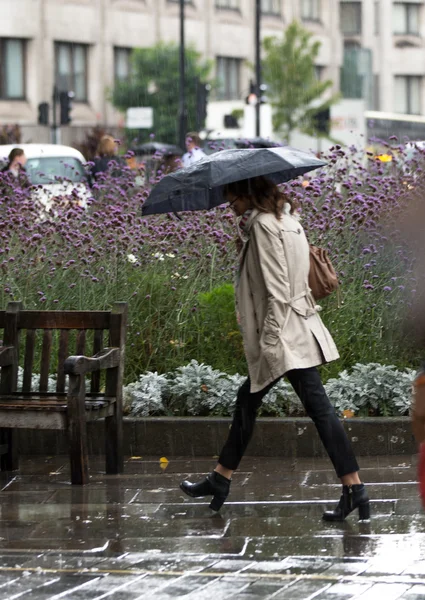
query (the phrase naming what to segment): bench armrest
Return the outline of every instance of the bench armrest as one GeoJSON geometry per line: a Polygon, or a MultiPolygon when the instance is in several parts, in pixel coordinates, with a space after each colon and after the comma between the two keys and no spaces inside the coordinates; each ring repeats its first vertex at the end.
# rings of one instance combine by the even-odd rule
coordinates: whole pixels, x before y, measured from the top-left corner
{"type": "Polygon", "coordinates": [[[72,356],[66,359],[64,365],[65,374],[74,375],[82,375],[103,369],[118,367],[120,363],[120,356],[121,352],[119,348],[106,348],[91,358],[83,356],[72,356]]]}
{"type": "Polygon", "coordinates": [[[16,354],[15,347],[13,346],[3,346],[5,347],[0,347],[0,367],[13,365],[12,364],[17,361],[15,360],[17,359],[16,354]]]}

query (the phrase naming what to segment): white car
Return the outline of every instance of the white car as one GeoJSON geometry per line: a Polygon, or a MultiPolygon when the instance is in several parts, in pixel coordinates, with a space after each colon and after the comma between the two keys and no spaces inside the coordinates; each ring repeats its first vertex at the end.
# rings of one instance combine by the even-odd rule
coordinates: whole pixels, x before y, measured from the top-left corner
{"type": "Polygon", "coordinates": [[[87,202],[92,196],[88,183],[87,174],[84,166],[86,162],[82,153],[72,147],[50,144],[15,144],[11,145],[0,145],[0,163],[7,163],[8,156],[12,149],[18,147],[23,150],[27,159],[25,167],[28,178],[31,184],[35,186],[32,192],[34,200],[40,203],[43,212],[47,213],[54,211],[55,202],[75,202],[83,208],[87,208],[87,202]]]}

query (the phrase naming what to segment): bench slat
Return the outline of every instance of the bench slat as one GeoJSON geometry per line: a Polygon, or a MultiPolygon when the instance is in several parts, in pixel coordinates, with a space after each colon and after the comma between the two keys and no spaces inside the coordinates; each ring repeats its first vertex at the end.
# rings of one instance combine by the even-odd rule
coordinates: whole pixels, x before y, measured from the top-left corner
{"type": "Polygon", "coordinates": [[[64,362],[68,356],[69,338],[69,330],[62,329],[60,331],[60,335],[58,357],[57,381],[56,388],[56,392],[65,392],[65,381],[66,379],[64,371],[64,362]]]}
{"type": "MultiPolygon", "coordinates": [[[[103,349],[103,330],[97,330],[94,332],[93,355],[95,355],[103,349]]],[[[90,389],[92,393],[98,393],[100,389],[100,375],[101,375],[100,371],[94,371],[91,376],[91,385],[90,389]]]]}
{"type": "Polygon", "coordinates": [[[18,327],[22,329],[102,329],[109,329],[110,325],[110,313],[105,311],[35,311],[23,310],[19,312],[18,327]]]}
{"type": "Polygon", "coordinates": [[[32,375],[34,359],[35,344],[36,332],[34,329],[27,330],[24,363],[24,369],[22,391],[27,392],[31,390],[32,375]]]}
{"type": "Polygon", "coordinates": [[[39,391],[43,392],[48,390],[48,380],[50,368],[51,353],[52,345],[52,331],[48,329],[45,329],[43,335],[42,349],[40,369],[40,374],[39,391]]]}
{"type": "MultiPolygon", "coordinates": [[[[8,398],[4,397],[0,399],[0,413],[3,411],[17,410],[28,411],[35,410],[58,411],[67,411],[67,403],[63,398],[55,400],[51,397],[49,400],[35,399],[29,400],[13,396],[8,398]]],[[[85,401],[85,411],[97,411],[107,406],[114,404],[115,398],[104,398],[85,401]]]]}
{"type": "Polygon", "coordinates": [[[74,353],[78,356],[84,356],[85,354],[86,340],[86,330],[78,330],[77,332],[76,349],[76,353],[74,353]]]}

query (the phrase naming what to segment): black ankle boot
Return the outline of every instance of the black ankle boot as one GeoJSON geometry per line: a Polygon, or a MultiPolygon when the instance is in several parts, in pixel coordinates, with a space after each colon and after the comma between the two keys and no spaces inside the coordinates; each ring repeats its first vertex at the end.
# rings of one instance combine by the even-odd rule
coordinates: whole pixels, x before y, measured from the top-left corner
{"type": "Polygon", "coordinates": [[[344,485],[340,500],[336,508],[332,511],[325,511],[322,518],[327,521],[342,521],[353,511],[358,508],[359,514],[359,520],[368,520],[370,517],[370,513],[369,498],[364,484],[357,484],[349,486],[344,485]]]}
{"type": "Polygon", "coordinates": [[[198,483],[193,483],[186,481],[181,482],[180,489],[188,495],[192,497],[202,497],[212,495],[213,498],[210,504],[210,508],[215,511],[219,511],[229,493],[231,480],[214,471],[207,475],[205,479],[198,483]]]}

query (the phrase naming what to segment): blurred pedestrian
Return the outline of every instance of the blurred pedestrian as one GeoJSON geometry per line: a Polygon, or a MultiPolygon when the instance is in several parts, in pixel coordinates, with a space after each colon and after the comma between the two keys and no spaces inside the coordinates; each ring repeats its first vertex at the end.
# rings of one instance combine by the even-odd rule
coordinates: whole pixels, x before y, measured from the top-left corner
{"type": "Polygon", "coordinates": [[[2,170],[3,173],[10,173],[13,177],[18,178],[20,174],[25,174],[25,167],[27,160],[23,149],[16,147],[10,151],[8,158],[8,162],[2,170]]]}
{"type": "Polygon", "coordinates": [[[181,156],[170,154],[164,154],[162,161],[158,170],[161,170],[162,174],[165,175],[176,171],[182,167],[182,160],[181,156]]]}
{"type": "Polygon", "coordinates": [[[124,166],[123,162],[117,155],[117,144],[113,136],[108,135],[104,135],[100,140],[97,150],[97,154],[90,171],[90,184],[93,185],[100,174],[111,170],[111,167],[114,167],[113,172],[118,175],[119,168],[116,167],[124,166]]]}
{"type": "Polygon", "coordinates": [[[187,167],[205,157],[206,155],[201,148],[201,140],[198,133],[194,132],[189,132],[186,136],[186,146],[187,152],[183,155],[182,159],[184,167],[187,167]]]}
{"type": "Polygon", "coordinates": [[[214,470],[198,483],[183,481],[179,487],[191,497],[213,496],[210,506],[213,510],[219,510],[229,494],[232,475],[239,465],[253,433],[257,412],[264,397],[283,376],[287,377],[315,425],[324,446],[343,485],[341,498],[335,509],[324,513],[323,518],[328,521],[341,521],[355,509],[359,510],[359,519],[369,519],[369,498],[365,487],[358,476],[359,467],[344,428],[328,398],[316,367],[339,357],[337,349],[330,334],[322,322],[308,284],[309,266],[309,245],[290,198],[283,194],[274,183],[262,176],[225,185],[224,196],[238,217],[245,241],[241,254],[236,291],[236,302],[242,333],[249,375],[238,391],[232,425],[227,439],[214,470]]]}

